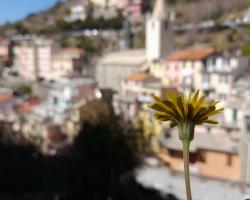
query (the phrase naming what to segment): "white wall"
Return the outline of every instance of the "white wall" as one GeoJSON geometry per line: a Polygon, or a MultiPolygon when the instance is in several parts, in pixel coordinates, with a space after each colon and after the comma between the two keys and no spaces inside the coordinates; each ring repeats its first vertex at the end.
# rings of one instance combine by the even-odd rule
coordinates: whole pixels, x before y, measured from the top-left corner
{"type": "Polygon", "coordinates": [[[154,17],[151,17],[147,20],[146,25],[146,55],[148,60],[156,60],[161,58],[164,56],[166,56],[167,50],[167,31],[165,22],[158,19],[154,17]]]}

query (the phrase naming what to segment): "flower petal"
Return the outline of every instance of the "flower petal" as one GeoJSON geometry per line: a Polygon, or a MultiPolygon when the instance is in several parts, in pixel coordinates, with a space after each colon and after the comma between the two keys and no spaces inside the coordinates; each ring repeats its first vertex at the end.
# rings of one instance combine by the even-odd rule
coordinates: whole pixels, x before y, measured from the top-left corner
{"type": "Polygon", "coordinates": [[[206,107],[204,111],[196,113],[198,114],[196,115],[195,115],[193,119],[195,120],[193,121],[198,121],[202,118],[209,117],[211,112],[212,112],[216,109],[215,106],[209,106],[207,107],[206,107]]]}
{"type": "Polygon", "coordinates": [[[220,112],[224,110],[224,108],[220,108],[220,109],[215,110],[209,113],[208,112],[209,117],[217,114],[222,113],[220,112]]]}
{"type": "Polygon", "coordinates": [[[222,101],[218,100],[209,105],[211,106],[215,106],[222,101]]]}
{"type": "Polygon", "coordinates": [[[193,107],[194,106],[190,103],[188,103],[188,107],[187,118],[192,119],[193,107]]]}
{"type": "Polygon", "coordinates": [[[181,112],[182,117],[185,118],[186,116],[184,105],[183,106],[184,103],[181,96],[178,96],[177,99],[177,103],[179,108],[181,112]]]}
{"type": "Polygon", "coordinates": [[[148,108],[153,109],[157,111],[164,112],[169,112],[169,108],[163,104],[164,105],[157,103],[153,103],[155,104],[148,105],[148,108]]]}
{"type": "Polygon", "coordinates": [[[214,120],[206,120],[202,123],[216,124],[220,123],[219,122],[214,120]]]}
{"type": "Polygon", "coordinates": [[[177,108],[171,101],[167,100],[165,100],[164,102],[170,109],[171,107],[171,109],[174,113],[174,114],[178,120],[180,120],[182,116],[180,111],[177,105],[177,108]]]}
{"type": "Polygon", "coordinates": [[[174,127],[177,126],[177,123],[176,123],[172,121],[169,125],[172,129],[174,127]]]}
{"type": "Polygon", "coordinates": [[[195,94],[193,96],[192,101],[193,105],[197,100],[199,94],[199,90],[196,90],[195,94]]]}
{"type": "Polygon", "coordinates": [[[170,121],[173,119],[169,116],[161,113],[155,113],[155,117],[158,121],[162,122],[166,121],[170,121]]]}

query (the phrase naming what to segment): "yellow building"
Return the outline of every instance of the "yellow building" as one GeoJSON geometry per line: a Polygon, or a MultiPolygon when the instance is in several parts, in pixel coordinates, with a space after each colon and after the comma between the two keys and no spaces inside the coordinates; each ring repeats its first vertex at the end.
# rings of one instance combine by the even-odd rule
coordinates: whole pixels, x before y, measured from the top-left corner
{"type": "Polygon", "coordinates": [[[97,5],[103,7],[107,6],[108,2],[108,0],[90,0],[92,3],[97,5]]]}
{"type": "Polygon", "coordinates": [[[146,104],[143,105],[143,109],[140,113],[139,116],[142,122],[143,133],[144,139],[146,141],[147,149],[145,150],[149,151],[158,152],[159,150],[159,137],[163,130],[163,126],[153,117],[153,113],[148,109],[146,104]]]}
{"type": "MultiPolygon", "coordinates": [[[[159,96],[165,99],[166,97],[167,91],[174,88],[170,87],[167,85],[162,83],[162,81],[154,76],[157,72],[152,75],[148,72],[139,72],[133,73],[125,76],[121,84],[122,91],[121,92],[122,95],[127,98],[132,98],[133,100],[130,105],[126,105],[124,109],[124,114],[129,110],[134,110],[130,113],[134,113],[128,117],[133,120],[134,124],[140,122],[141,130],[143,133],[143,139],[146,144],[146,151],[150,151],[157,152],[159,151],[159,138],[165,126],[164,124],[160,124],[153,116],[152,110],[148,109],[146,106],[152,102],[152,95],[159,96]]],[[[158,71],[158,76],[160,74],[158,71]]]]}
{"type": "Polygon", "coordinates": [[[167,64],[164,60],[164,62],[153,62],[149,64],[150,68],[150,74],[151,74],[157,78],[161,79],[163,83],[167,85],[170,84],[170,78],[169,80],[167,72],[166,70],[167,64]]]}
{"type": "MultiPolygon", "coordinates": [[[[224,133],[211,134],[199,132],[197,128],[195,138],[192,142],[190,148],[190,172],[197,175],[202,176],[220,179],[227,180],[239,180],[240,174],[240,162],[238,148],[238,142],[232,139],[228,134],[224,133]]],[[[161,143],[165,150],[165,155],[168,164],[171,170],[179,172],[183,171],[182,145],[179,139],[178,131],[176,127],[176,129],[171,129],[171,131],[165,138],[161,137],[161,143]]]]}

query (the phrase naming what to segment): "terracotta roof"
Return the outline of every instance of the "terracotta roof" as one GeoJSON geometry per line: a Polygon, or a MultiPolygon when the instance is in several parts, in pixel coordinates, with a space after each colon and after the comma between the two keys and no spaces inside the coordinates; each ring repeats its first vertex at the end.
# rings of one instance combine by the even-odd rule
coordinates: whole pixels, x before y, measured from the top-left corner
{"type": "Polygon", "coordinates": [[[4,102],[8,101],[12,99],[12,94],[10,93],[4,93],[0,94],[0,102],[4,102]]]}
{"type": "Polygon", "coordinates": [[[37,97],[32,97],[28,99],[21,104],[17,106],[17,109],[21,112],[27,112],[31,111],[34,107],[39,105],[41,102],[41,100],[37,97]]]}
{"type": "Polygon", "coordinates": [[[125,77],[124,76],[124,80],[129,81],[150,81],[148,82],[153,81],[157,81],[158,79],[152,76],[148,73],[142,72],[137,72],[139,73],[134,73],[130,74],[125,77]]]}
{"type": "Polygon", "coordinates": [[[1,35],[0,38],[0,42],[5,41],[9,41],[7,37],[1,35]]]}
{"type": "Polygon", "coordinates": [[[212,48],[201,48],[203,49],[198,49],[186,50],[178,51],[174,53],[167,57],[167,60],[170,61],[174,61],[191,60],[202,60],[215,53],[215,50],[212,48]]]}

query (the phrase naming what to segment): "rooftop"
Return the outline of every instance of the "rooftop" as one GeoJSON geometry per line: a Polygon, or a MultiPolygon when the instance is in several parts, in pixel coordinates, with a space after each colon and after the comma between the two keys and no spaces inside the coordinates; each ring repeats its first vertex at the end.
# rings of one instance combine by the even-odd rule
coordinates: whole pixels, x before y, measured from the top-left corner
{"type": "Polygon", "coordinates": [[[140,67],[146,62],[146,57],[145,50],[143,49],[134,49],[132,50],[125,50],[116,52],[112,52],[106,55],[99,61],[99,65],[114,65],[128,67],[132,66],[135,67],[137,66],[140,67]]]}
{"type": "MultiPolygon", "coordinates": [[[[196,133],[195,138],[191,144],[190,147],[190,152],[195,152],[199,149],[209,150],[214,151],[229,153],[238,153],[238,141],[225,134],[217,134],[199,133],[200,132],[196,133]]],[[[182,150],[182,145],[179,139],[178,130],[176,129],[172,129],[170,136],[170,137],[161,139],[161,143],[167,148],[174,150],[182,150]]]]}
{"type": "Polygon", "coordinates": [[[54,83],[53,88],[56,89],[61,89],[66,87],[67,86],[74,87],[78,87],[82,85],[94,85],[96,84],[96,80],[93,77],[89,76],[83,76],[75,74],[73,74],[66,76],[61,78],[61,79],[54,83]]]}
{"type": "Polygon", "coordinates": [[[136,72],[138,73],[134,73],[127,75],[128,76],[124,77],[124,80],[129,81],[134,81],[149,82],[154,82],[159,80],[148,73],[146,72],[136,72]]]}
{"type": "Polygon", "coordinates": [[[69,48],[63,48],[58,50],[56,53],[63,53],[61,54],[66,53],[79,54],[83,54],[84,52],[84,50],[79,48],[71,47],[67,47],[69,48]]]}
{"type": "Polygon", "coordinates": [[[40,99],[37,97],[30,97],[30,98],[23,102],[17,106],[18,111],[23,112],[27,112],[31,111],[34,107],[40,105],[41,103],[41,99],[40,99]]]}
{"type": "Polygon", "coordinates": [[[203,60],[215,53],[215,50],[212,48],[204,48],[200,49],[196,49],[184,50],[178,51],[174,53],[167,57],[167,61],[192,61],[203,60]]]}

